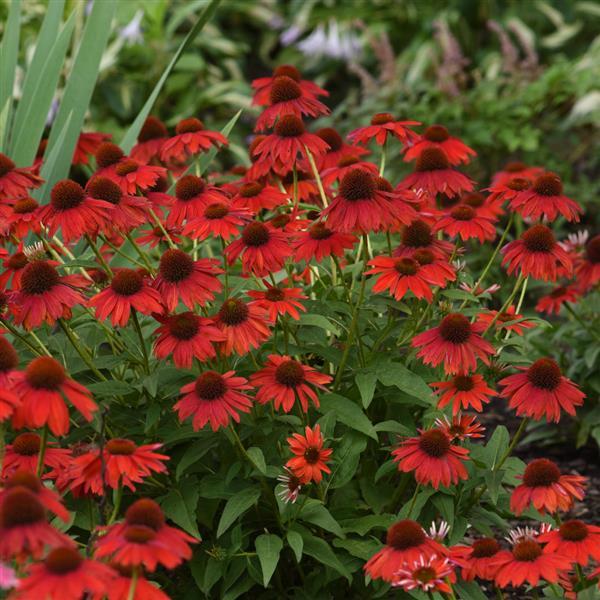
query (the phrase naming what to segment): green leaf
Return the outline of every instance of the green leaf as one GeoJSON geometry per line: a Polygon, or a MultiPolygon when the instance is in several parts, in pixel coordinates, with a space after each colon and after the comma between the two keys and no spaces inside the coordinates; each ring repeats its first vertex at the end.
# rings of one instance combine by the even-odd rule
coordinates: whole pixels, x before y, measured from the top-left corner
{"type": "Polygon", "coordinates": [[[410,511],[410,519],[417,520],[420,513],[429,498],[435,493],[435,489],[423,489],[418,493],[414,503],[410,501],[405,504],[400,511],[398,517],[401,519],[407,519],[410,511]]]}
{"type": "Polygon", "coordinates": [[[493,503],[496,504],[498,497],[499,493],[502,491],[501,484],[505,474],[505,470],[499,470],[497,471],[487,470],[484,475],[486,483],[488,488],[488,492],[493,503]]]}
{"type": "Polygon", "coordinates": [[[4,26],[4,33],[0,47],[0,150],[6,149],[6,143],[8,136],[8,130],[10,125],[14,82],[16,71],[18,57],[20,30],[20,26],[21,4],[20,0],[11,0],[9,9],[8,18],[4,26]]]}
{"type": "Polygon", "coordinates": [[[259,471],[263,474],[266,474],[267,470],[266,464],[263,451],[256,447],[252,447],[247,450],[248,455],[251,457],[259,471]]]}
{"type": "Polygon", "coordinates": [[[217,537],[219,537],[235,522],[237,518],[254,505],[260,496],[260,490],[255,488],[247,488],[229,499],[226,504],[220,519],[217,530],[217,537]]]}
{"type": "Polygon", "coordinates": [[[88,389],[96,396],[101,397],[117,396],[124,395],[136,390],[129,383],[118,380],[114,380],[110,381],[103,381],[90,384],[87,385],[88,389]]]}
{"type": "Polygon", "coordinates": [[[341,333],[339,326],[323,315],[302,313],[299,321],[300,325],[311,326],[319,327],[319,328],[330,332],[337,336],[339,336],[341,333]]]}
{"type": "Polygon", "coordinates": [[[378,365],[377,371],[379,380],[386,386],[394,386],[406,393],[416,398],[426,401],[431,399],[432,393],[430,388],[420,376],[408,370],[404,365],[395,362],[384,365],[378,365]]]}
{"type": "Polygon", "coordinates": [[[319,413],[326,414],[330,412],[334,412],[338,420],[348,426],[370,437],[375,440],[378,440],[377,434],[371,422],[358,405],[351,400],[336,394],[331,393],[324,395],[321,399],[319,413]]]}
{"type": "Polygon", "coordinates": [[[485,451],[483,455],[485,463],[489,468],[493,469],[507,449],[510,441],[510,434],[505,426],[500,425],[496,427],[495,431],[485,447],[485,451]]]}
{"type": "Polygon", "coordinates": [[[340,525],[333,517],[327,508],[319,501],[311,499],[309,499],[301,510],[299,518],[303,521],[316,525],[332,533],[341,538],[346,537],[340,525]]]}
{"type": "Polygon", "coordinates": [[[276,568],[279,560],[280,553],[283,547],[283,542],[277,535],[271,534],[262,534],[257,537],[255,541],[255,546],[259,561],[261,565],[263,576],[263,584],[266,589],[276,568]]]}
{"type": "Polygon", "coordinates": [[[356,539],[344,539],[346,540],[335,539],[333,542],[333,546],[337,548],[341,548],[345,550],[350,554],[364,561],[368,560],[372,556],[381,548],[381,544],[373,539],[366,539],[362,540],[356,539]]]}
{"type": "Polygon", "coordinates": [[[177,465],[175,474],[178,481],[188,468],[198,461],[220,442],[213,436],[210,436],[204,439],[198,437],[189,445],[177,465]]]}
{"type": "Polygon", "coordinates": [[[286,535],[287,542],[290,547],[293,551],[296,558],[297,562],[300,562],[302,557],[303,549],[304,542],[302,536],[298,532],[293,530],[289,530],[286,535]]]}
{"type": "Polygon", "coordinates": [[[124,152],[128,154],[134,145],[138,135],[155,102],[167,79],[173,69],[183,54],[191,45],[194,40],[214,14],[221,0],[211,0],[209,4],[203,10],[198,19],[177,50],[175,54],[165,69],[146,102],[133,123],[125,135],[120,145],[124,152]]]}
{"type": "Polygon", "coordinates": [[[196,518],[196,510],[199,498],[199,491],[197,485],[197,480],[183,482],[180,488],[173,489],[164,497],[160,503],[165,515],[190,534],[200,539],[200,534],[197,527],[196,518]]]}
{"type": "Polygon", "coordinates": [[[336,465],[330,477],[330,488],[335,489],[345,486],[353,478],[359,466],[361,454],[365,449],[367,445],[367,440],[364,435],[353,431],[347,431],[344,435],[342,442],[338,447],[336,451],[336,465]]]}
{"type": "Polygon", "coordinates": [[[346,568],[337,557],[329,545],[325,540],[313,536],[310,532],[303,530],[301,533],[304,543],[303,550],[304,553],[314,558],[321,563],[334,569],[344,577],[351,583],[352,579],[351,575],[346,568]]]}
{"type": "Polygon", "coordinates": [[[453,587],[456,597],[465,600],[485,600],[489,597],[484,594],[479,585],[475,582],[462,582],[455,583],[453,587]]]}
{"type": "Polygon", "coordinates": [[[382,514],[380,515],[369,515],[362,517],[342,521],[341,526],[346,533],[356,533],[363,536],[374,528],[387,529],[397,521],[397,516],[390,514],[382,514]]]}
{"type": "Polygon", "coordinates": [[[367,409],[373,398],[376,387],[377,379],[377,373],[373,372],[365,372],[359,373],[355,376],[355,381],[359,390],[364,408],[367,409]]]}
{"type": "Polygon", "coordinates": [[[454,521],[454,504],[453,497],[442,493],[438,493],[432,498],[432,502],[439,511],[442,517],[447,523],[452,524],[454,521]]]}

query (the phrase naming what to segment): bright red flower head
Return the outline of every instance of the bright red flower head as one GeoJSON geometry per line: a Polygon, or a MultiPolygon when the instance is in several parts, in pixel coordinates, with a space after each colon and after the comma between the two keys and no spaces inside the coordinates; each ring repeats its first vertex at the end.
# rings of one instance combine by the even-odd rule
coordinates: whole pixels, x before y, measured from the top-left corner
{"type": "Polygon", "coordinates": [[[435,231],[442,231],[452,238],[459,236],[464,241],[474,238],[483,244],[484,242],[493,240],[496,236],[496,229],[491,219],[478,215],[476,210],[467,204],[459,204],[453,208],[437,222],[433,229],[435,231]]]}
{"type": "Polygon", "coordinates": [[[324,440],[318,424],[313,429],[306,427],[304,436],[298,433],[293,434],[292,437],[287,438],[290,449],[295,456],[287,461],[286,466],[290,468],[300,479],[305,484],[313,481],[318,484],[322,479],[322,473],[331,473],[330,469],[327,465],[333,451],[331,448],[323,448],[324,440]]]}
{"type": "Polygon", "coordinates": [[[410,563],[406,563],[403,568],[399,569],[392,585],[400,588],[406,591],[419,590],[430,593],[436,592],[449,593],[452,591],[447,581],[449,578],[455,579],[454,570],[448,558],[435,556],[426,558],[422,555],[419,559],[410,563]]]}
{"type": "Polygon", "coordinates": [[[257,214],[262,210],[271,210],[287,204],[289,200],[288,194],[282,192],[274,186],[268,185],[255,181],[247,181],[241,185],[232,199],[233,206],[248,210],[252,213],[257,214]]]}
{"type": "Polygon", "coordinates": [[[559,286],[554,289],[548,294],[540,298],[535,307],[536,311],[545,313],[550,315],[554,313],[558,315],[564,303],[576,303],[579,296],[578,292],[574,286],[568,285],[570,286],[559,286]]]}
{"type": "Polygon", "coordinates": [[[164,144],[169,137],[168,131],[166,126],[159,118],[152,116],[148,116],[145,121],[138,135],[136,144],[132,149],[130,153],[132,158],[144,164],[147,164],[154,160],[159,160],[164,144]]]}
{"type": "Polygon", "coordinates": [[[78,138],[72,161],[72,165],[87,165],[90,163],[89,158],[91,156],[95,156],[99,148],[104,142],[108,142],[112,136],[108,134],[96,132],[81,132],[78,138]]]}
{"type": "Polygon", "coordinates": [[[208,184],[203,178],[195,175],[185,175],[177,181],[175,189],[175,200],[170,209],[166,222],[167,226],[172,227],[183,225],[185,221],[189,221],[196,218],[203,218],[206,207],[212,204],[227,202],[228,200],[224,193],[216,187],[208,184]]]}
{"type": "Polygon", "coordinates": [[[18,239],[24,239],[30,231],[37,235],[41,233],[40,210],[39,203],[34,199],[30,197],[25,197],[15,201],[11,208],[12,212],[7,215],[7,226],[9,231],[18,239]]]}
{"type": "Polygon", "coordinates": [[[505,387],[500,393],[501,397],[509,399],[509,407],[515,409],[518,416],[527,416],[539,421],[545,416],[547,421],[559,422],[561,415],[561,409],[574,417],[577,407],[583,405],[585,394],[581,392],[577,385],[562,375],[559,365],[553,360],[549,358],[541,358],[528,367],[517,367],[522,372],[507,377],[499,381],[499,385],[505,387]]]}
{"type": "Polygon", "coordinates": [[[401,230],[401,243],[398,248],[394,251],[394,256],[408,256],[412,257],[414,253],[420,250],[425,250],[429,251],[434,255],[436,259],[449,259],[453,250],[453,246],[450,242],[442,240],[438,240],[433,232],[432,227],[425,221],[421,219],[416,219],[401,230]]]}
{"type": "Polygon", "coordinates": [[[469,163],[472,158],[476,156],[476,152],[458,138],[451,136],[447,128],[442,125],[430,125],[419,138],[410,146],[406,149],[404,159],[406,161],[411,161],[417,159],[423,149],[428,148],[437,148],[442,150],[446,155],[451,165],[455,166],[461,163],[469,163]]]}
{"type": "Polygon", "coordinates": [[[326,154],[320,157],[316,163],[317,169],[320,173],[325,170],[334,167],[339,166],[340,161],[349,157],[355,157],[359,158],[370,153],[368,150],[360,146],[346,144],[340,134],[333,127],[325,127],[316,131],[315,134],[323,139],[329,146],[326,154]]]}
{"type": "Polygon", "coordinates": [[[488,537],[474,540],[470,546],[457,546],[452,549],[452,556],[461,567],[461,576],[466,581],[472,581],[475,577],[485,580],[490,581],[494,579],[499,567],[495,560],[502,548],[496,539],[488,537]]]}
{"type": "Polygon", "coordinates": [[[277,286],[273,286],[266,282],[265,283],[267,290],[250,290],[246,293],[253,299],[253,304],[265,310],[271,322],[275,322],[279,316],[284,316],[289,314],[291,318],[297,320],[301,317],[298,311],[306,312],[306,309],[300,301],[308,298],[302,294],[302,288],[293,288],[277,286]]]}
{"type": "Polygon", "coordinates": [[[453,442],[459,441],[463,441],[474,438],[482,438],[485,428],[477,420],[476,416],[465,414],[455,414],[450,421],[446,415],[435,420],[435,426],[441,430],[449,436],[453,442]]]}
{"type": "Polygon", "coordinates": [[[16,374],[19,363],[19,357],[17,352],[13,345],[2,335],[0,335],[0,387],[7,389],[11,388],[16,374]]]}
{"type": "Polygon", "coordinates": [[[420,136],[409,127],[417,126],[422,123],[415,121],[397,121],[391,113],[377,113],[371,119],[370,125],[356,129],[349,133],[347,137],[353,144],[366,144],[374,138],[377,145],[381,145],[385,144],[389,136],[395,137],[403,144],[407,145],[413,143],[420,136]]]}
{"type": "Polygon", "coordinates": [[[228,145],[228,141],[221,133],[205,129],[203,122],[196,118],[188,118],[179,122],[176,126],[175,135],[164,142],[160,155],[161,160],[166,163],[174,162],[184,162],[187,158],[209,150],[213,144],[216,148],[220,145],[224,146],[228,145]]]}
{"type": "Polygon", "coordinates": [[[284,64],[277,67],[273,70],[272,76],[268,77],[259,78],[252,81],[251,85],[254,90],[254,95],[252,100],[252,104],[262,106],[270,104],[271,100],[271,92],[274,83],[277,78],[283,76],[289,77],[297,83],[306,97],[329,96],[328,92],[321,88],[311,81],[303,79],[299,70],[293,65],[284,64]]]}
{"type": "Polygon", "coordinates": [[[493,389],[489,388],[483,376],[479,374],[474,373],[470,375],[458,374],[448,381],[431,383],[430,385],[434,388],[439,396],[438,408],[443,408],[452,402],[452,411],[453,415],[457,415],[461,409],[465,410],[472,408],[478,412],[483,411],[483,404],[487,404],[496,393],[493,389]]]}
{"type": "Polygon", "coordinates": [[[137,569],[138,573],[135,583],[135,590],[131,596],[133,581],[133,567],[126,567],[112,562],[110,566],[116,571],[117,577],[111,580],[109,588],[106,593],[101,596],[94,596],[92,600],[172,600],[163,591],[146,579],[139,569],[137,569]]]}
{"type": "Polygon", "coordinates": [[[217,326],[226,336],[226,341],[219,345],[223,353],[227,356],[234,352],[242,356],[249,352],[251,348],[258,348],[270,335],[269,323],[260,307],[252,303],[247,304],[238,299],[230,298],[225,300],[214,319],[217,326]]]}
{"type": "Polygon", "coordinates": [[[223,427],[227,427],[232,418],[236,423],[240,421],[240,412],[249,413],[252,405],[252,400],[244,391],[253,388],[244,377],[236,377],[234,371],[229,371],[223,374],[212,371],[205,371],[192,383],[186,385],[181,388],[182,398],[174,406],[181,422],[192,416],[192,425],[195,431],[201,430],[208,422],[214,432],[223,427]]]}
{"type": "Polygon", "coordinates": [[[40,177],[34,174],[34,167],[21,168],[17,168],[14,162],[7,156],[0,152],[0,200],[10,198],[22,198],[29,195],[29,190],[39,188],[44,180],[40,177]]]}
{"type": "Polygon", "coordinates": [[[0,389],[0,423],[4,422],[11,417],[20,404],[19,398],[15,393],[8,389],[0,389]]]}
{"type": "Polygon", "coordinates": [[[536,326],[534,322],[523,318],[522,314],[515,314],[516,309],[514,305],[510,305],[505,312],[499,314],[498,311],[491,310],[477,314],[477,319],[488,327],[494,322],[496,330],[504,329],[512,332],[518,335],[523,335],[525,329],[530,329],[536,326]]]}
{"type": "Polygon", "coordinates": [[[323,170],[320,174],[323,184],[327,188],[343,179],[345,175],[355,169],[361,169],[371,174],[372,176],[377,177],[379,169],[374,163],[363,160],[357,155],[348,155],[344,157],[335,165],[323,170]]]}
{"type": "Polygon", "coordinates": [[[211,203],[206,205],[202,211],[202,215],[189,220],[183,230],[183,234],[193,239],[205,240],[210,237],[219,237],[224,240],[228,240],[232,237],[236,237],[239,233],[239,228],[247,223],[252,218],[252,214],[248,209],[234,205],[229,201],[224,198],[220,201],[211,203]]]}
{"type": "Polygon", "coordinates": [[[548,531],[543,533],[538,537],[539,541],[546,544],[545,548],[550,552],[555,552],[569,558],[573,562],[585,567],[591,559],[597,562],[600,561],[600,527],[586,523],[576,519],[563,522],[557,529],[548,531]]]}
{"type": "Polygon", "coordinates": [[[586,243],[583,255],[578,255],[575,260],[575,273],[577,290],[585,292],[589,290],[597,284],[600,280],[600,234],[593,237],[586,243]]]}
{"type": "Polygon", "coordinates": [[[320,262],[325,258],[331,256],[343,257],[344,250],[353,248],[358,239],[354,235],[346,233],[339,233],[328,227],[327,222],[317,221],[308,227],[308,229],[295,235],[294,248],[294,261],[300,261],[304,260],[308,264],[313,258],[316,262],[320,262]]]}
{"type": "Polygon", "coordinates": [[[520,178],[532,182],[544,171],[539,167],[531,167],[520,161],[514,161],[506,164],[503,169],[495,174],[492,182],[493,184],[500,183],[504,183],[515,178],[520,178]]]}
{"type": "MultiPolygon", "coordinates": [[[[16,472],[24,470],[32,473],[36,472],[41,444],[41,438],[38,434],[31,432],[25,432],[15,437],[12,443],[6,446],[6,451],[3,464],[2,473],[2,478],[6,479],[16,472]]],[[[55,442],[48,441],[47,443],[44,455],[43,467],[47,467],[54,470],[61,470],[67,467],[71,462],[71,452],[69,449],[57,448],[55,442]]],[[[50,479],[54,478],[49,474],[42,477],[50,479]]]]}

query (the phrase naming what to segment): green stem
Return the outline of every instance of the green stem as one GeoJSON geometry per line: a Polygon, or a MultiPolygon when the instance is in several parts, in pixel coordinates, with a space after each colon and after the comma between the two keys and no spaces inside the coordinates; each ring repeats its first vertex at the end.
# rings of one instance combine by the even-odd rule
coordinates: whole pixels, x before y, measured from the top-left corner
{"type": "Polygon", "coordinates": [[[40,443],[40,448],[38,456],[38,460],[36,470],[36,474],[40,479],[43,472],[44,463],[44,459],[47,445],[48,433],[48,428],[47,424],[43,427],[40,443]]]}
{"type": "MultiPolygon", "coordinates": [[[[528,276],[524,281],[523,285],[521,289],[520,295],[515,311],[515,315],[519,314],[523,303],[529,279],[528,276]]],[[[504,340],[507,340],[510,336],[512,332],[510,328],[506,333],[504,340]]]]}
{"type": "Polygon", "coordinates": [[[143,262],[146,268],[151,274],[155,274],[155,269],[149,261],[146,255],[131,236],[129,233],[126,233],[125,236],[143,262]]]}
{"type": "Polygon", "coordinates": [[[225,251],[226,244],[223,238],[221,238],[221,244],[223,257],[224,279],[224,296],[226,299],[229,295],[229,282],[228,263],[225,251]]]}
{"type": "Polygon", "coordinates": [[[382,150],[380,162],[379,172],[379,176],[382,177],[384,173],[386,164],[386,155],[387,137],[382,146],[382,150]]]}
{"type": "Polygon", "coordinates": [[[588,332],[598,341],[600,341],[600,336],[595,332],[594,328],[589,326],[589,323],[587,324],[579,317],[573,309],[568,302],[564,302],[563,305],[575,320],[583,327],[584,331],[588,332]]]}
{"type": "Polygon", "coordinates": [[[114,245],[111,241],[104,237],[101,237],[102,241],[110,247],[114,251],[121,256],[130,262],[135,264],[139,267],[145,269],[148,267],[146,265],[138,261],[124,252],[118,247],[114,245]]]}
{"type": "Polygon", "coordinates": [[[171,249],[177,249],[177,247],[174,243],[163,224],[151,207],[149,211],[154,221],[157,225],[165,237],[168,244],[171,249]]]}
{"type": "Polygon", "coordinates": [[[92,250],[96,257],[100,263],[103,269],[107,274],[108,276],[112,278],[113,274],[112,270],[106,262],[100,251],[99,251],[91,237],[86,232],[85,237],[88,245],[92,250]]]}
{"type": "Polygon", "coordinates": [[[116,496],[114,506],[107,525],[113,524],[118,516],[120,509],[122,499],[123,491],[123,487],[120,482],[115,495],[116,496]]]}
{"type": "Polygon", "coordinates": [[[41,343],[37,337],[33,338],[39,343],[39,348],[37,348],[13,326],[8,322],[0,318],[0,324],[8,330],[16,338],[23,342],[34,354],[39,355],[45,354],[49,356],[51,355],[48,349],[41,343]]]}
{"type": "Polygon", "coordinates": [[[420,490],[421,484],[418,484],[415,489],[407,515],[406,519],[410,519],[416,503],[416,499],[420,490]]]}
{"type": "Polygon", "coordinates": [[[127,600],[134,600],[135,596],[138,578],[138,567],[136,566],[137,567],[133,567],[132,575],[131,577],[131,581],[127,598],[127,600]]]}
{"type": "Polygon", "coordinates": [[[313,174],[315,178],[320,196],[324,207],[328,207],[328,202],[320,176],[313,157],[311,153],[306,146],[304,146],[313,174]]]}
{"type": "Polygon", "coordinates": [[[528,280],[520,273],[515,283],[515,285],[511,293],[506,301],[483,332],[482,337],[486,335],[489,330],[493,328],[500,316],[505,313],[509,306],[511,306],[522,283],[528,280]]]}
{"type": "Polygon", "coordinates": [[[75,333],[66,322],[62,318],[58,318],[58,322],[61,328],[69,340],[71,344],[80,356],[91,371],[102,381],[107,381],[107,379],[97,368],[94,364],[92,358],[90,351],[84,346],[80,344],[75,333]]]}
{"type": "Polygon", "coordinates": [[[150,375],[149,359],[147,351],[143,334],[136,310],[132,307],[132,314],[134,326],[136,330],[140,343],[144,364],[144,368],[147,374],[150,375]]]}

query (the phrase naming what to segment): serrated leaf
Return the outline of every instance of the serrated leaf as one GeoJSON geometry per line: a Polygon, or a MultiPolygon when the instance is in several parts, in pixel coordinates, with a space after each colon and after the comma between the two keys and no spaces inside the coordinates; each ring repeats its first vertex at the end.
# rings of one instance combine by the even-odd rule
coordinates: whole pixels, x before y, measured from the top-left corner
{"type": "Polygon", "coordinates": [[[283,542],[277,535],[271,534],[262,534],[257,537],[255,541],[255,547],[262,570],[263,576],[263,584],[266,589],[276,568],[279,560],[280,553],[283,547],[283,542]]]}
{"type": "Polygon", "coordinates": [[[254,505],[260,496],[260,490],[253,488],[247,488],[229,499],[226,503],[217,528],[217,537],[220,537],[237,519],[241,515],[254,505]]]}
{"type": "Polygon", "coordinates": [[[321,398],[319,411],[323,414],[334,412],[338,421],[370,437],[375,440],[378,440],[376,432],[371,422],[359,406],[351,400],[336,394],[330,393],[325,395],[321,398]]]}
{"type": "Polygon", "coordinates": [[[304,542],[302,536],[297,532],[293,530],[289,530],[286,535],[286,537],[288,544],[293,551],[296,558],[297,562],[300,562],[302,557],[303,549],[304,542]]]}

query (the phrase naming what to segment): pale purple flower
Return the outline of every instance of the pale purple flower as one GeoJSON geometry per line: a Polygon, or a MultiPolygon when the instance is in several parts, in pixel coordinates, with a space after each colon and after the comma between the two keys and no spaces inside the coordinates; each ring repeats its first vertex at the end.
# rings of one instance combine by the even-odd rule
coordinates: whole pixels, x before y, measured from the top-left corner
{"type": "Polygon", "coordinates": [[[127,25],[120,29],[119,36],[128,45],[140,44],[144,41],[141,25],[144,15],[143,10],[138,10],[127,25]]]}

